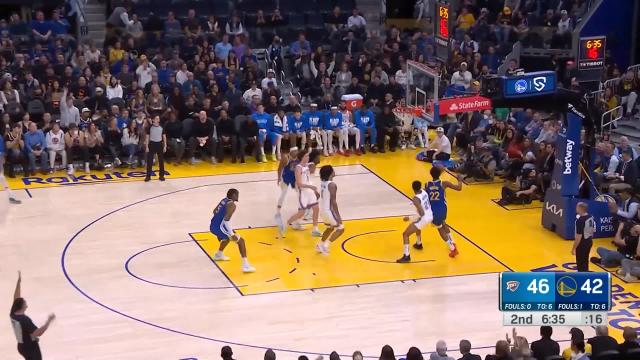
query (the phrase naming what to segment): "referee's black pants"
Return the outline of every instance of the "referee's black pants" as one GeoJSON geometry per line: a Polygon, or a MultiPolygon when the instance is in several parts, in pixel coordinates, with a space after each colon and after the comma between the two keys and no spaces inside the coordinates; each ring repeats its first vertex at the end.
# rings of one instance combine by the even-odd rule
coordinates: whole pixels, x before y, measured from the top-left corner
{"type": "Polygon", "coordinates": [[[18,344],[18,351],[25,359],[26,360],[42,360],[41,350],[40,352],[39,344],[36,343],[31,346],[27,347],[22,344],[18,344]]]}
{"type": "Polygon", "coordinates": [[[146,165],[146,171],[147,173],[146,178],[149,179],[153,175],[152,168],[154,156],[157,154],[158,158],[159,172],[158,174],[160,179],[163,179],[165,171],[164,166],[164,145],[162,141],[158,142],[153,142],[149,141],[149,150],[147,154],[146,165]]]}
{"type": "Polygon", "coordinates": [[[593,244],[592,239],[582,239],[579,244],[576,250],[576,257],[577,271],[582,272],[589,272],[589,257],[591,248],[593,244]]]}

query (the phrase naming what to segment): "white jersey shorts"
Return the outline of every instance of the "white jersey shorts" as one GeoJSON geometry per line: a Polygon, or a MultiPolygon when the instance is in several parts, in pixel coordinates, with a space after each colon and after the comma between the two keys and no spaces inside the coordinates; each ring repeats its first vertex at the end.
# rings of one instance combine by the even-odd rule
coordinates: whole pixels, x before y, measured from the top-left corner
{"type": "Polygon", "coordinates": [[[432,223],[433,219],[433,214],[431,210],[429,210],[425,212],[424,216],[420,217],[418,220],[414,221],[414,224],[418,230],[423,228],[427,225],[432,223]]]}
{"type": "Polygon", "coordinates": [[[333,213],[329,210],[322,210],[320,216],[321,214],[321,218],[325,225],[336,228],[341,229],[345,228],[344,227],[344,223],[343,225],[342,222],[339,226],[336,218],[333,213]]]}
{"type": "Polygon", "coordinates": [[[313,190],[306,188],[304,188],[298,191],[298,205],[300,210],[308,209],[318,204],[318,198],[313,190]]]}

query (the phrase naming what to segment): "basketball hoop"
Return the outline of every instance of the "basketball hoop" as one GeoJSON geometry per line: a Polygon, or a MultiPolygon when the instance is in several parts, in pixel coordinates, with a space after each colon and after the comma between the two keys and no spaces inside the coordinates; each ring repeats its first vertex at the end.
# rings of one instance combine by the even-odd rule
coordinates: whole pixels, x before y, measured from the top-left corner
{"type": "Polygon", "coordinates": [[[398,106],[392,110],[397,119],[405,124],[408,123],[410,124],[414,117],[424,117],[425,112],[422,108],[415,106],[398,106]]]}

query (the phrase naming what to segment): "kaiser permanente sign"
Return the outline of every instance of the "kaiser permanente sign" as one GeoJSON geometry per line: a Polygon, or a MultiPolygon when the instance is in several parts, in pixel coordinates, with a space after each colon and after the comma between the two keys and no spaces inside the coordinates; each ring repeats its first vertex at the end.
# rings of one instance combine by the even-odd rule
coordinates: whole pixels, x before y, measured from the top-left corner
{"type": "Polygon", "coordinates": [[[492,109],[492,104],[490,99],[484,97],[478,96],[471,96],[467,97],[458,97],[447,99],[443,99],[439,101],[439,115],[445,115],[451,113],[456,113],[477,111],[482,110],[492,109]]]}

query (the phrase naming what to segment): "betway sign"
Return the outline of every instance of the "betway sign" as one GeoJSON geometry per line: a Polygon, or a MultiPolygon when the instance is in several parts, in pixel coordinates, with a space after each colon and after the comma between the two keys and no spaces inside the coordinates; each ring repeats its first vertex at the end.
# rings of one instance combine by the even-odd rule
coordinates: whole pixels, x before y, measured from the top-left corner
{"type": "Polygon", "coordinates": [[[492,109],[492,104],[490,99],[479,96],[471,96],[469,97],[459,97],[448,99],[443,99],[439,101],[439,115],[445,115],[451,113],[456,113],[477,111],[482,110],[492,109]]]}

